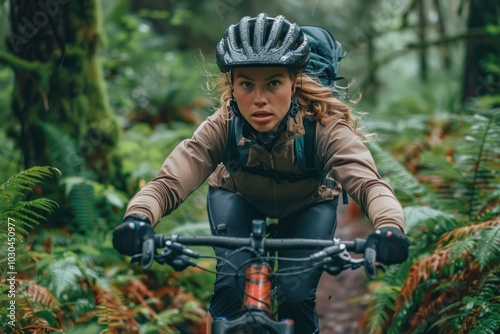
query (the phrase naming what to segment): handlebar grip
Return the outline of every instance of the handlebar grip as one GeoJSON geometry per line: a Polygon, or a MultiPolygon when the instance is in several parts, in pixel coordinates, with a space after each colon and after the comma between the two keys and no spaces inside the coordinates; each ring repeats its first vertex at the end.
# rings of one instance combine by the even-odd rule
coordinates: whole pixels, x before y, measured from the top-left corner
{"type": "Polygon", "coordinates": [[[165,236],[162,234],[155,234],[154,237],[154,247],[157,248],[161,248],[165,247],[165,236]]]}
{"type": "Polygon", "coordinates": [[[358,254],[363,254],[365,250],[366,244],[366,239],[356,238],[354,240],[353,251],[358,254]]]}

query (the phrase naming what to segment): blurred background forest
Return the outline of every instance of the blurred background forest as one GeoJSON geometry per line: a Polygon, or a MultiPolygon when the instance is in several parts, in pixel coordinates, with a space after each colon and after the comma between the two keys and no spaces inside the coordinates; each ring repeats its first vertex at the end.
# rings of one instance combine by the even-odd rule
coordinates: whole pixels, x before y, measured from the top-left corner
{"type": "MultiPolygon", "coordinates": [[[[178,273],[163,265],[146,271],[130,264],[111,247],[111,229],[120,223],[128,199],[155,175],[168,153],[183,139],[190,137],[198,124],[217,107],[218,100],[207,88],[207,74],[214,73],[214,48],[227,27],[244,16],[265,12],[272,16],[282,14],[299,24],[325,26],[348,52],[340,67],[344,99],[360,99],[352,108],[363,117],[363,130],[378,135],[368,144],[383,176],[394,188],[405,209],[408,234],[413,242],[408,262],[390,267],[371,289],[369,307],[360,322],[365,333],[498,333],[500,326],[500,182],[500,2],[487,0],[284,0],[280,1],[206,0],[105,0],[77,0],[4,1],[0,2],[0,239],[1,248],[0,321],[4,333],[44,332],[91,333],[201,333],[214,275],[195,269],[178,273]],[[16,319],[9,318],[8,255],[8,246],[15,246],[16,296],[16,319]],[[15,244],[8,238],[9,222],[15,222],[15,244]]],[[[158,226],[157,231],[197,235],[209,233],[205,213],[205,184],[158,226]]]]}

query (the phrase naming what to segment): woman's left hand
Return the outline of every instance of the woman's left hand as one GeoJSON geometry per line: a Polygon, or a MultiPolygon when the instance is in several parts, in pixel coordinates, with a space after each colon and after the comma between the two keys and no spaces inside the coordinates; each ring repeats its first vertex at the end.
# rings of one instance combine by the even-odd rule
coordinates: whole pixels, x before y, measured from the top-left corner
{"type": "Polygon", "coordinates": [[[377,253],[377,261],[386,264],[395,264],[404,262],[408,257],[410,241],[400,229],[396,227],[383,227],[374,231],[368,236],[366,246],[376,249],[377,253]]]}

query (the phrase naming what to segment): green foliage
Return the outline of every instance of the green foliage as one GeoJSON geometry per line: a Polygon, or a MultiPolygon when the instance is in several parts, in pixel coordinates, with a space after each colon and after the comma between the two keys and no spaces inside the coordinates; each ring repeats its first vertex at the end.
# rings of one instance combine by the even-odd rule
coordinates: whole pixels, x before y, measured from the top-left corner
{"type": "MultiPolygon", "coordinates": [[[[78,332],[98,328],[98,332],[112,332],[118,330],[125,330],[130,333],[138,333],[138,327],[152,333],[169,331],[173,333],[187,326],[197,326],[205,313],[210,293],[209,285],[213,274],[188,270],[180,277],[170,268],[157,266],[154,271],[146,272],[133,268],[136,273],[131,275],[131,267],[123,263],[124,259],[112,248],[109,233],[114,225],[110,224],[110,219],[120,220],[123,215],[105,207],[123,209],[128,197],[108,185],[104,185],[96,181],[80,162],[80,157],[74,143],[63,130],[48,124],[42,124],[53,147],[54,165],[59,166],[65,176],[58,181],[63,194],[70,202],[65,228],[42,230],[31,238],[31,248],[21,271],[28,273],[30,280],[22,290],[26,298],[20,306],[19,312],[34,315],[25,317],[27,322],[78,332]],[[171,295],[179,295],[179,300],[168,302],[171,295]],[[139,296],[133,293],[132,288],[142,291],[139,296]],[[144,285],[147,280],[153,281],[149,286],[144,285]],[[180,290],[178,282],[185,287],[180,290]],[[32,258],[37,258],[37,263],[33,263],[32,258]],[[61,140],[56,146],[57,137],[61,140]]],[[[30,209],[45,210],[53,208],[50,200],[40,198],[31,203],[19,201],[50,172],[60,171],[54,168],[35,168],[15,176],[2,186],[2,204],[16,202],[14,209],[6,207],[5,213],[26,223],[18,227],[27,235],[30,228],[43,217],[30,209]]],[[[170,130],[162,131],[158,127],[152,136],[140,136],[141,140],[147,140],[150,145],[138,146],[136,152],[145,152],[144,147],[150,147],[152,153],[158,149],[168,152],[182,139],[189,135],[189,131],[182,127],[174,127],[170,130]]],[[[192,214],[181,216],[178,212],[178,221],[170,219],[176,225],[190,219],[199,220],[205,204],[205,196],[201,188],[200,194],[192,197],[190,205],[183,210],[192,214]]],[[[207,233],[208,224],[204,221],[205,229],[199,225],[182,226],[183,233],[207,233]]],[[[153,160],[158,166],[164,158],[157,154],[154,160],[146,154],[139,160],[129,159],[137,164],[153,160]]],[[[130,130],[131,142],[139,138],[134,130],[130,130]]],[[[162,228],[167,230],[169,223],[162,228]]]]}
{"type": "MultiPolygon", "coordinates": [[[[117,148],[116,154],[123,162],[123,172],[127,180],[126,187],[126,193],[130,198],[149,181],[156,176],[165,159],[179,143],[183,140],[191,137],[195,127],[173,122],[169,127],[158,126],[154,128],[144,123],[138,123],[124,132],[121,140],[117,148]]],[[[158,225],[157,229],[159,232],[166,231],[177,226],[206,220],[206,197],[207,185],[203,184],[200,188],[190,195],[186,201],[177,209],[169,215],[162,219],[162,223],[158,225]]]]}
{"type": "Polygon", "coordinates": [[[38,121],[38,125],[42,128],[45,134],[52,164],[53,165],[60,169],[65,176],[73,176],[81,174],[85,171],[85,160],[80,153],[76,142],[65,129],[54,124],[38,121]]]}
{"type": "MultiPolygon", "coordinates": [[[[12,291],[12,283],[0,285],[3,300],[10,304],[15,299],[16,315],[30,308],[27,304],[29,300],[23,292],[24,288],[21,283],[26,278],[21,275],[25,263],[31,259],[23,241],[28,237],[33,227],[46,219],[45,215],[52,212],[57,207],[57,203],[49,199],[41,197],[29,200],[28,197],[49,177],[58,176],[60,172],[56,169],[51,167],[34,167],[13,176],[0,186],[0,229],[5,232],[0,234],[0,245],[9,251],[8,255],[1,258],[0,263],[4,269],[1,273],[1,281],[4,282],[13,275],[8,272],[15,272],[16,291],[14,299],[11,297],[7,298],[5,291],[12,291]]],[[[8,333],[15,329],[21,328],[27,325],[33,325],[40,329],[49,329],[50,322],[44,321],[44,314],[36,314],[28,321],[21,317],[9,318],[10,312],[3,306],[0,310],[0,318],[4,326],[4,332],[8,333]]],[[[41,302],[47,306],[51,304],[51,300],[40,298],[41,302]]]]}
{"type": "MultiPolygon", "coordinates": [[[[446,160],[447,168],[433,168],[432,162],[438,161],[431,150],[419,161],[426,168],[420,168],[417,177],[427,181],[427,203],[405,208],[405,216],[408,232],[412,242],[409,260],[403,264],[395,266],[382,278],[383,284],[374,294],[373,303],[367,314],[367,321],[372,333],[428,332],[435,329],[440,333],[466,333],[480,326],[485,332],[498,330],[499,314],[494,312],[499,306],[497,281],[500,259],[499,230],[500,176],[498,172],[498,135],[500,131],[500,118],[497,110],[489,110],[482,112],[476,110],[475,113],[467,112],[453,116],[456,132],[452,139],[455,153],[446,160]],[[458,140],[460,135],[466,140],[458,140]]],[[[415,186],[406,189],[421,189],[415,186]]]]}
{"type": "Polygon", "coordinates": [[[48,123],[38,122],[46,135],[52,165],[57,166],[63,175],[56,190],[61,202],[66,204],[58,214],[64,216],[64,224],[73,232],[84,234],[95,228],[106,229],[116,226],[119,220],[120,211],[124,210],[127,199],[126,195],[111,184],[104,184],[97,181],[97,174],[86,168],[86,163],[76,143],[64,129],[48,123]]]}
{"type": "Polygon", "coordinates": [[[178,121],[194,123],[199,120],[199,114],[208,115],[208,102],[204,96],[204,79],[201,61],[197,58],[193,52],[182,52],[172,46],[175,36],[168,34],[157,34],[149,21],[141,17],[154,11],[142,10],[138,15],[126,14],[112,21],[108,21],[106,28],[109,34],[113,36],[104,55],[104,64],[111,106],[121,115],[125,128],[139,122],[144,122],[153,126],[178,121]]]}
{"type": "Polygon", "coordinates": [[[166,158],[180,141],[191,137],[195,128],[192,126],[179,126],[163,127],[159,126],[153,129],[148,124],[142,123],[138,123],[124,132],[117,149],[117,153],[123,162],[123,171],[128,177],[129,182],[126,186],[129,194],[133,194],[148,181],[155,177],[159,169],[166,158]]]}
{"type": "Polygon", "coordinates": [[[436,192],[433,202],[433,207],[440,209],[453,210],[454,214],[469,220],[485,220],[498,215],[498,207],[494,205],[485,206],[485,203],[495,203],[494,199],[498,197],[500,189],[499,176],[497,172],[498,166],[498,143],[500,139],[500,118],[498,108],[482,112],[474,111],[467,111],[454,117],[457,133],[461,134],[463,139],[455,142],[444,164],[444,156],[439,157],[429,152],[422,156],[422,176],[430,175],[434,176],[433,186],[436,192]],[[443,161],[438,168],[433,168],[431,162],[443,161]]]}
{"type": "MultiPolygon", "coordinates": [[[[43,215],[51,212],[55,209],[57,205],[54,201],[44,198],[39,198],[31,200],[25,200],[33,191],[45,178],[60,174],[57,169],[50,167],[33,167],[12,177],[0,186],[0,199],[1,223],[4,231],[7,229],[7,221],[15,223],[17,232],[21,235],[27,236],[29,232],[28,230],[41,221],[45,219],[43,215]]],[[[2,234],[1,244],[5,243],[6,234],[2,234]]]]}
{"type": "Polygon", "coordinates": [[[369,143],[367,145],[377,163],[378,169],[385,181],[389,183],[396,193],[400,202],[404,205],[414,205],[425,201],[426,189],[404,166],[390,155],[381,147],[375,143],[369,143]]]}
{"type": "MultiPolygon", "coordinates": [[[[14,142],[8,135],[15,126],[6,112],[0,112],[0,143],[2,143],[0,146],[0,181],[2,182],[6,180],[17,171],[19,170],[19,162],[21,161],[14,142]]],[[[9,110],[10,106],[9,105],[10,100],[9,93],[11,95],[13,79],[13,74],[11,70],[0,66],[0,111],[9,110]]]]}

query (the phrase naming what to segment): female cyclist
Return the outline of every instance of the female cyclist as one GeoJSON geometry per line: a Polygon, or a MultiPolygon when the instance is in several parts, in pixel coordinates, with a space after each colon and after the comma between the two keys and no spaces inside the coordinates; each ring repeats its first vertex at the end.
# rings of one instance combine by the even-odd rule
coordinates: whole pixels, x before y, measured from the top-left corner
{"type": "MultiPolygon", "coordinates": [[[[129,202],[123,223],[113,231],[113,245],[121,253],[128,255],[140,254],[142,241],[153,236],[153,228],[163,216],[173,211],[208,178],[209,185],[207,207],[211,230],[214,235],[249,237],[252,220],[266,217],[278,220],[276,237],[288,238],[332,239],[336,228],[338,198],[343,189],[357,202],[372,223],[374,230],[368,237],[368,243],[377,248],[378,260],[387,264],[403,262],[407,258],[409,243],[404,233],[404,221],[402,208],[389,185],[382,180],[369,151],[362,143],[349,107],[333,96],[332,89],[321,84],[313,73],[303,74],[310,57],[310,45],[301,28],[280,16],[274,18],[261,14],[254,18],[244,17],[240,22],[229,27],[216,48],[217,64],[221,72],[221,104],[218,110],[201,124],[191,138],[180,143],[166,159],[157,176],[141,189],[129,202]],[[312,147],[304,147],[304,151],[313,149],[323,168],[325,177],[313,177],[302,172],[296,150],[297,141],[305,132],[305,122],[314,122],[315,136],[312,147]]],[[[316,307],[316,291],[321,274],[319,270],[296,276],[286,276],[276,283],[278,290],[278,317],[294,319],[296,333],[318,333],[319,329],[316,307]]],[[[243,283],[230,276],[217,275],[208,313],[213,317],[237,318],[241,313],[243,283]]],[[[235,265],[241,264],[252,256],[248,253],[239,253],[228,259],[235,265]]],[[[280,256],[307,256],[313,251],[281,251],[280,256]]],[[[217,266],[218,273],[235,271],[222,260],[217,266]]],[[[292,265],[283,261],[278,263],[278,271],[284,271],[292,265]]],[[[215,248],[216,254],[222,257],[229,253],[227,249],[215,248]]]]}

